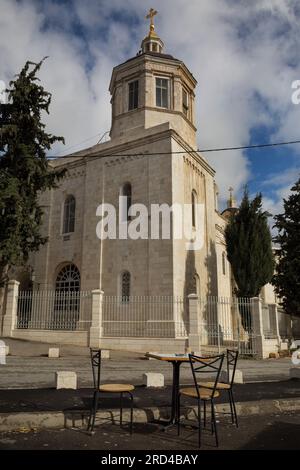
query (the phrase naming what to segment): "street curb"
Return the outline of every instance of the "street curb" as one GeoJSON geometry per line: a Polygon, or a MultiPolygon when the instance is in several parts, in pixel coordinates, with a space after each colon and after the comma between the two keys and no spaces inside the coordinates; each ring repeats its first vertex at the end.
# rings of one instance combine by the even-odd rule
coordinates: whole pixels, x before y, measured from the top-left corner
{"type": "MultiPolygon", "coordinates": [[[[0,432],[11,431],[25,432],[30,430],[39,429],[72,428],[82,428],[86,427],[89,413],[87,410],[66,410],[55,412],[30,412],[0,413],[0,432]]],[[[237,416],[266,415],[276,413],[296,411],[300,410],[300,398],[292,399],[276,399],[242,402],[236,402],[237,416]]],[[[162,419],[167,419],[170,411],[167,407],[151,407],[143,409],[134,409],[133,418],[134,422],[139,423],[147,423],[162,419]]],[[[119,423],[119,410],[112,411],[99,411],[97,414],[97,419],[96,423],[99,424],[99,421],[119,423]]],[[[229,404],[216,404],[216,413],[230,413],[230,408],[229,404]]],[[[123,413],[124,422],[129,421],[130,412],[127,408],[123,413]]],[[[188,417],[193,416],[196,411],[196,407],[189,410],[188,417]]]]}

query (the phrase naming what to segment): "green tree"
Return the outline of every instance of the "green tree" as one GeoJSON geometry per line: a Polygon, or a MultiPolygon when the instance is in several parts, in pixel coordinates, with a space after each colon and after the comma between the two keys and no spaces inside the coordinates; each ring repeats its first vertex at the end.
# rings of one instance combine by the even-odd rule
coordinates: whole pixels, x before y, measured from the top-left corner
{"type": "Polygon", "coordinates": [[[275,223],[278,233],[274,240],[279,246],[278,253],[278,261],[276,264],[275,273],[272,282],[275,287],[276,293],[280,296],[285,312],[296,316],[300,316],[300,177],[291,189],[292,193],[284,202],[284,213],[275,216],[275,223]]]}
{"type": "MultiPolygon", "coordinates": [[[[231,265],[234,278],[236,285],[236,293],[237,297],[254,297],[258,296],[263,286],[267,283],[271,281],[274,271],[274,258],[272,250],[272,240],[268,223],[268,218],[270,214],[262,210],[262,197],[260,193],[251,201],[246,188],[239,208],[233,213],[226,228],[225,235],[227,250],[227,258],[231,265]]],[[[243,327],[248,330],[251,328],[251,322],[249,314],[245,309],[241,309],[241,314],[243,327]]]]}
{"type": "Polygon", "coordinates": [[[63,138],[46,133],[45,126],[41,120],[43,111],[49,114],[49,106],[51,102],[51,94],[47,92],[39,82],[37,74],[44,60],[37,63],[27,62],[15,80],[11,81],[7,90],[10,109],[8,122],[0,130],[0,272],[0,314],[3,298],[4,288],[8,278],[8,271],[11,266],[19,266],[25,264],[30,253],[38,250],[40,246],[46,243],[47,238],[41,236],[40,232],[43,212],[39,204],[39,194],[48,189],[55,187],[64,174],[65,170],[55,170],[50,167],[46,154],[54,143],[58,141],[64,142],[63,138]]]}

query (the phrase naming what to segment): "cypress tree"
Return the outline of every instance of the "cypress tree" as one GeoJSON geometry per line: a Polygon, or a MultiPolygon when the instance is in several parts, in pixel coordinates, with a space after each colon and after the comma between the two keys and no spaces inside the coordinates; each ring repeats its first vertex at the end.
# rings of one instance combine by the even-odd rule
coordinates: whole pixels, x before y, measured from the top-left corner
{"type": "MultiPolygon", "coordinates": [[[[274,258],[272,250],[272,241],[268,221],[269,214],[262,210],[262,194],[256,195],[254,199],[250,201],[247,189],[245,189],[243,198],[239,208],[232,214],[225,231],[225,236],[227,248],[227,258],[231,265],[234,278],[236,285],[236,293],[237,297],[258,297],[261,289],[266,284],[271,281],[274,271],[274,258]]],[[[241,311],[242,323],[245,329],[249,330],[251,327],[249,314],[243,308],[241,311]]]]}
{"type": "Polygon", "coordinates": [[[277,253],[278,256],[274,276],[272,282],[275,287],[276,293],[280,296],[282,304],[286,313],[296,316],[300,316],[300,177],[291,189],[292,193],[286,201],[284,198],[284,213],[275,216],[275,226],[278,231],[278,235],[273,239],[279,246],[277,253]]]}
{"type": "Polygon", "coordinates": [[[9,116],[0,130],[0,269],[0,313],[3,296],[3,288],[6,284],[8,271],[11,266],[23,265],[28,259],[29,253],[36,251],[48,240],[40,234],[43,211],[39,204],[39,193],[56,186],[58,181],[63,177],[65,170],[55,170],[49,166],[49,162],[46,155],[53,144],[64,139],[47,133],[41,119],[43,111],[49,114],[49,108],[51,101],[51,94],[47,92],[39,82],[37,75],[44,59],[38,63],[27,62],[19,74],[10,83],[7,91],[10,108],[9,116]]]}

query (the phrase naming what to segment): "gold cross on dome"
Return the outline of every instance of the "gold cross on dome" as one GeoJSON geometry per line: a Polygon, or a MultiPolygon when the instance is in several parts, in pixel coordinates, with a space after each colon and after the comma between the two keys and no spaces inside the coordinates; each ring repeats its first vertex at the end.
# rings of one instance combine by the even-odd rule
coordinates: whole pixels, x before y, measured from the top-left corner
{"type": "Polygon", "coordinates": [[[155,15],[157,15],[158,12],[152,8],[150,8],[149,12],[145,18],[148,19],[150,19],[150,31],[154,30],[154,23],[153,19],[155,15]]]}

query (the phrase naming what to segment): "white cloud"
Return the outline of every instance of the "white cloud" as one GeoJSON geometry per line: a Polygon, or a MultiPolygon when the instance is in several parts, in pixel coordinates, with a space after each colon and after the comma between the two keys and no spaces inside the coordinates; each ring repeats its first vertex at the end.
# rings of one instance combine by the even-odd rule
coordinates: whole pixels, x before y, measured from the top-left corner
{"type": "MultiPolygon", "coordinates": [[[[0,78],[7,81],[20,69],[27,59],[36,61],[47,55],[51,56],[42,68],[40,76],[46,88],[54,94],[50,117],[46,120],[50,131],[66,137],[66,147],[76,144],[96,134],[104,133],[110,126],[110,97],[108,91],[109,80],[113,66],[135,55],[148,28],[147,23],[143,19],[150,6],[160,11],[156,20],[158,32],[166,45],[166,51],[183,60],[198,80],[197,95],[197,120],[199,147],[236,146],[248,144],[252,127],[262,124],[274,128],[273,139],[299,138],[300,107],[291,103],[291,82],[300,78],[300,26],[295,11],[297,0],[256,0],[252,1],[214,0],[202,2],[198,0],[155,0],[142,2],[138,0],[92,0],[85,2],[74,0],[72,7],[48,1],[44,4],[33,0],[18,2],[14,0],[0,0],[0,78]],[[85,28],[86,36],[72,34],[72,26],[75,19],[78,30],[85,28]]],[[[242,151],[207,154],[208,159],[217,171],[217,179],[223,199],[227,199],[227,188],[232,184],[237,192],[249,177],[249,165],[242,151]]],[[[96,138],[87,144],[96,143],[96,138]]]]}

